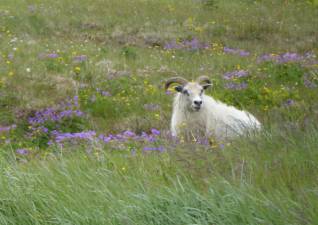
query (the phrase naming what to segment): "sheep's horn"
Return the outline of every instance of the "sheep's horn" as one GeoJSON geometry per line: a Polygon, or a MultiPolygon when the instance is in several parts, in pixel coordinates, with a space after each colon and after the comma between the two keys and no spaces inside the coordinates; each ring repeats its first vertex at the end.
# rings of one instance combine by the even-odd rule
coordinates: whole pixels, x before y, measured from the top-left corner
{"type": "Polygon", "coordinates": [[[205,76],[201,76],[199,77],[198,77],[196,81],[200,84],[204,82],[208,84],[211,84],[211,82],[209,78],[210,77],[205,76]]]}
{"type": "Polygon", "coordinates": [[[178,83],[182,85],[184,85],[189,82],[185,79],[181,77],[173,77],[169,79],[168,79],[165,84],[165,89],[168,89],[171,84],[174,83],[178,83]]]}

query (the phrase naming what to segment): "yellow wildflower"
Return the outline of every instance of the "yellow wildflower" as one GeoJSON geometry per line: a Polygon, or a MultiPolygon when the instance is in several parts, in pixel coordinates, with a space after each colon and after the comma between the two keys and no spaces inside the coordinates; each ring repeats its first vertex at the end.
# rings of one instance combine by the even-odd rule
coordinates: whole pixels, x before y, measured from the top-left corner
{"type": "Polygon", "coordinates": [[[77,66],[77,67],[74,68],[74,72],[77,74],[79,74],[81,70],[81,68],[77,66]]]}

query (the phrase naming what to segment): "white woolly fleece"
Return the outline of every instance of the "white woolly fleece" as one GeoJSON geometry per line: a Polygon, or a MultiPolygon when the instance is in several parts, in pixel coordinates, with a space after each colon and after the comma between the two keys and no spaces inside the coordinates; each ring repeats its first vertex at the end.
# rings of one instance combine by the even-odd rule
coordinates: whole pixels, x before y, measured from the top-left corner
{"type": "Polygon", "coordinates": [[[241,135],[245,132],[253,130],[258,130],[262,127],[260,123],[251,113],[237,109],[233,106],[229,106],[224,103],[214,100],[212,97],[202,94],[203,105],[199,111],[195,111],[188,107],[187,97],[180,93],[177,93],[174,99],[173,110],[171,122],[171,131],[173,136],[179,136],[185,133],[196,133],[200,132],[208,136],[213,136],[219,140],[230,138],[241,135]]]}

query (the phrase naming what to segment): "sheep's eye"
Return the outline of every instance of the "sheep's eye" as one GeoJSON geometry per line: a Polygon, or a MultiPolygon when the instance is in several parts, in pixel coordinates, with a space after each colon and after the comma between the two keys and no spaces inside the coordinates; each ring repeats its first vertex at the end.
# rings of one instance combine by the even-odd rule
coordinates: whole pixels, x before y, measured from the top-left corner
{"type": "Polygon", "coordinates": [[[204,90],[203,89],[200,91],[200,95],[202,95],[204,90]]]}
{"type": "Polygon", "coordinates": [[[189,95],[189,94],[188,90],[183,90],[183,92],[182,93],[187,95],[188,97],[189,95]]]}

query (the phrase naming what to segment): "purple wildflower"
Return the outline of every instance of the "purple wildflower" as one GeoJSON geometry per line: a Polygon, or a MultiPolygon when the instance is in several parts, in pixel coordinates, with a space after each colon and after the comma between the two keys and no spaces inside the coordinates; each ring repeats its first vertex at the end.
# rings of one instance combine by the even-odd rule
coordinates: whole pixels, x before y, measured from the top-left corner
{"type": "Polygon", "coordinates": [[[177,41],[174,40],[165,44],[164,49],[168,50],[173,49],[181,49],[182,47],[182,45],[175,42],[177,41]]]}
{"type": "Polygon", "coordinates": [[[238,55],[242,57],[245,57],[250,55],[250,53],[248,51],[240,49],[231,48],[227,47],[224,47],[223,49],[224,53],[236,55],[238,55]]]}
{"type": "Polygon", "coordinates": [[[225,73],[223,76],[223,77],[225,80],[229,80],[237,78],[246,77],[249,75],[248,71],[242,70],[237,70],[239,71],[234,71],[225,73]]]}
{"type": "Polygon", "coordinates": [[[86,140],[93,140],[93,137],[97,136],[95,131],[82,131],[84,132],[72,133],[58,133],[55,138],[55,140],[58,144],[59,143],[65,140],[79,139],[86,140]]]}
{"type": "Polygon", "coordinates": [[[287,106],[291,106],[295,104],[295,101],[293,99],[289,99],[285,101],[283,105],[287,106]]]}
{"type": "Polygon", "coordinates": [[[83,62],[87,60],[87,56],[85,55],[78,55],[80,56],[76,56],[73,58],[73,62],[78,63],[79,63],[83,62]]]}
{"type": "Polygon", "coordinates": [[[60,56],[56,53],[47,53],[49,54],[45,53],[41,53],[37,56],[41,59],[54,59],[59,57],[60,56]]]}
{"type": "Polygon", "coordinates": [[[310,89],[313,89],[318,87],[318,85],[312,81],[310,79],[308,74],[305,74],[304,78],[304,82],[303,80],[305,86],[310,89]]]}
{"type": "Polygon", "coordinates": [[[7,132],[11,130],[16,128],[16,126],[14,123],[13,125],[2,127],[0,127],[0,132],[7,132]]]}
{"type": "MultiPolygon", "coordinates": [[[[139,135],[129,130],[127,130],[121,133],[117,134],[110,134],[107,136],[103,134],[99,134],[97,138],[106,144],[112,142],[125,142],[133,140],[143,142],[154,142],[158,139],[156,137],[160,135],[161,132],[159,130],[152,128],[150,134],[143,132],[139,135]]],[[[55,141],[58,143],[66,139],[74,139],[78,138],[83,139],[91,139],[95,138],[96,133],[93,131],[84,132],[76,133],[59,133],[58,131],[54,131],[50,133],[55,137],[55,141]]]]}
{"type": "Polygon", "coordinates": [[[276,62],[278,62],[279,58],[279,56],[274,54],[265,54],[263,55],[259,57],[258,56],[257,62],[259,63],[271,61],[276,62]]]}
{"type": "Polygon", "coordinates": [[[156,140],[156,138],[154,136],[150,135],[148,135],[145,139],[145,141],[150,142],[155,142],[156,140]]]}
{"type": "Polygon", "coordinates": [[[52,135],[56,136],[60,133],[56,130],[53,130],[51,133],[52,135]]]}
{"type": "Polygon", "coordinates": [[[314,52],[307,52],[304,54],[304,58],[309,59],[316,58],[316,56],[314,52]]]}
{"type": "Polygon", "coordinates": [[[103,96],[111,96],[111,93],[107,91],[101,90],[100,88],[96,88],[97,93],[98,92],[103,96]]]}
{"type": "Polygon", "coordinates": [[[84,114],[82,111],[78,110],[74,110],[75,115],[78,117],[82,117],[84,114]]]}
{"type": "Polygon", "coordinates": [[[247,88],[247,86],[248,86],[246,82],[237,83],[231,82],[227,83],[225,85],[226,90],[227,89],[238,90],[242,90],[247,88]]]}
{"type": "Polygon", "coordinates": [[[316,65],[318,64],[318,60],[316,60],[317,56],[312,52],[306,52],[304,55],[304,60],[306,60],[306,64],[311,65],[316,65]]]}
{"type": "Polygon", "coordinates": [[[145,132],[141,132],[143,133],[140,135],[141,138],[146,139],[148,136],[149,135],[145,132]]]}
{"type": "Polygon", "coordinates": [[[51,54],[47,54],[46,57],[49,58],[53,58],[51,59],[57,58],[60,56],[56,53],[49,53],[51,54]]]}
{"type": "Polygon", "coordinates": [[[73,98],[74,104],[74,106],[78,107],[79,105],[79,98],[76,94],[73,98]]]}
{"type": "Polygon", "coordinates": [[[184,47],[189,49],[194,50],[207,49],[209,47],[208,44],[200,42],[197,38],[192,38],[194,39],[184,41],[183,43],[184,47]]]}
{"type": "Polygon", "coordinates": [[[161,132],[158,130],[154,128],[152,128],[151,131],[152,134],[156,136],[160,135],[161,132]]]}
{"type": "MultiPolygon", "coordinates": [[[[46,109],[39,111],[37,111],[33,117],[29,117],[28,121],[31,125],[42,124],[46,122],[47,121],[59,121],[65,118],[70,118],[75,116],[80,117],[84,115],[84,114],[82,111],[78,110],[66,109],[62,111],[55,110],[52,108],[46,108],[46,109]]],[[[75,104],[79,104],[77,103],[75,102],[75,104]]]]}
{"type": "Polygon", "coordinates": [[[183,42],[184,46],[188,48],[193,49],[193,50],[198,49],[200,48],[200,44],[197,38],[193,38],[192,40],[187,41],[187,40],[183,42]]]}
{"type": "Polygon", "coordinates": [[[9,53],[7,57],[8,57],[9,60],[13,60],[14,56],[14,54],[13,53],[9,53]]]}
{"type": "Polygon", "coordinates": [[[42,131],[45,133],[48,133],[48,128],[44,127],[42,127],[42,131]]]}
{"type": "Polygon", "coordinates": [[[124,131],[123,134],[124,136],[129,138],[134,137],[137,135],[133,132],[128,130],[126,131],[124,131]]]}
{"type": "Polygon", "coordinates": [[[280,56],[278,62],[281,63],[296,62],[300,61],[304,58],[296,53],[292,53],[286,52],[288,53],[285,53],[281,55],[280,56]]]}
{"type": "Polygon", "coordinates": [[[250,55],[250,53],[244,50],[240,50],[239,53],[240,56],[242,57],[246,57],[250,55]]]}
{"type": "Polygon", "coordinates": [[[29,153],[30,152],[26,149],[22,148],[21,149],[17,149],[16,152],[17,154],[22,155],[28,155],[29,153]]]}
{"type": "Polygon", "coordinates": [[[104,142],[105,143],[109,143],[112,139],[112,137],[110,136],[105,136],[101,134],[101,136],[100,134],[98,138],[104,142]]]}
{"type": "Polygon", "coordinates": [[[209,139],[207,138],[199,138],[197,142],[198,144],[205,145],[209,145],[209,139]]]}
{"type": "Polygon", "coordinates": [[[166,149],[162,146],[158,146],[160,147],[145,147],[144,146],[143,151],[155,151],[164,152],[165,150],[166,149]]]}
{"type": "Polygon", "coordinates": [[[257,61],[258,61],[258,63],[264,62],[271,61],[275,63],[282,64],[292,62],[301,62],[309,56],[310,56],[309,54],[305,54],[305,56],[302,56],[297,53],[292,53],[288,52],[279,55],[273,54],[265,54],[259,57],[257,61]]]}
{"type": "Polygon", "coordinates": [[[73,111],[71,110],[66,110],[61,112],[60,113],[59,115],[61,118],[66,117],[71,117],[73,113],[73,111]]]}
{"type": "Polygon", "coordinates": [[[167,95],[171,95],[172,93],[172,92],[168,90],[164,93],[167,95]]]}
{"type": "Polygon", "coordinates": [[[106,91],[101,91],[101,95],[104,96],[111,96],[110,92],[106,91]]]}
{"type": "Polygon", "coordinates": [[[238,51],[235,49],[227,47],[224,47],[223,49],[224,53],[234,54],[238,51]]]}

